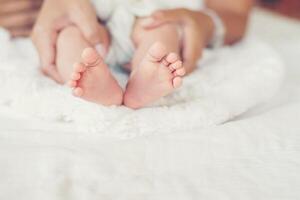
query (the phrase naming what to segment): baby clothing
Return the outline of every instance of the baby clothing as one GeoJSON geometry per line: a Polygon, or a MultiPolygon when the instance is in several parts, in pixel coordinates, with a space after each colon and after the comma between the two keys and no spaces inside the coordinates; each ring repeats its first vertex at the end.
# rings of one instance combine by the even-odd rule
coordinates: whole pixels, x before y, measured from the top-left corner
{"type": "Polygon", "coordinates": [[[167,9],[184,8],[194,10],[200,10],[203,6],[203,0],[92,0],[92,2],[95,7],[98,16],[101,20],[105,21],[108,29],[109,29],[112,39],[110,48],[108,54],[106,58],[106,62],[110,65],[122,65],[128,63],[131,59],[133,55],[135,49],[131,39],[131,35],[134,23],[137,17],[143,17],[150,16],[154,12],[158,10],[167,9]]]}

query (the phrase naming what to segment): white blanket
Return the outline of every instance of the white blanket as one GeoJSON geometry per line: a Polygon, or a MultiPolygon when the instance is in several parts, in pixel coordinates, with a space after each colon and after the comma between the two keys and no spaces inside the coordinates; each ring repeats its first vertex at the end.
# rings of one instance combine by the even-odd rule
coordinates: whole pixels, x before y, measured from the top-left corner
{"type": "Polygon", "coordinates": [[[300,122],[300,70],[299,66],[300,38],[300,24],[289,20],[256,11],[250,29],[250,35],[254,35],[269,43],[284,58],[284,62],[287,67],[286,73],[287,77],[281,90],[275,97],[263,104],[252,109],[231,121],[217,126],[187,130],[178,129],[165,133],[157,131],[155,135],[149,135],[125,140],[102,136],[101,132],[84,132],[75,130],[74,123],[66,123],[58,121],[51,121],[47,118],[28,118],[28,111],[6,106],[0,106],[0,199],[11,200],[77,200],[90,199],[113,200],[196,200],[200,199],[211,200],[232,200],[236,199],[251,200],[300,200],[300,122]]]}
{"type": "MultiPolygon", "coordinates": [[[[235,117],[246,111],[250,108],[269,99],[278,89],[281,84],[283,76],[283,66],[278,55],[264,43],[254,38],[250,38],[233,47],[223,48],[216,52],[207,52],[197,70],[191,75],[185,78],[184,86],[174,94],[167,97],[150,107],[136,111],[130,110],[124,107],[118,108],[109,108],[85,102],[73,97],[69,89],[58,85],[39,74],[37,54],[29,40],[22,40],[10,41],[7,33],[0,31],[0,38],[0,58],[1,62],[0,69],[0,90],[4,93],[0,97],[0,104],[18,112],[47,120],[53,120],[72,124],[74,130],[89,131],[121,137],[126,137],[149,134],[159,131],[164,132],[180,130],[192,130],[199,127],[203,128],[222,123],[235,117]]],[[[126,82],[126,75],[115,68],[114,72],[123,86],[126,82]]]]}

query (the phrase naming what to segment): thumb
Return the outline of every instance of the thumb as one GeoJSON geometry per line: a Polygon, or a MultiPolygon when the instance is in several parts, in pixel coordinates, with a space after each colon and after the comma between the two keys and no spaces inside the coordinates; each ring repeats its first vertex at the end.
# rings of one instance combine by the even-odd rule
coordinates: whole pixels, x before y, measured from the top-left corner
{"type": "Polygon", "coordinates": [[[199,35],[197,31],[193,31],[195,30],[190,28],[185,28],[184,30],[183,49],[183,56],[184,66],[185,66],[188,73],[192,72],[194,68],[195,68],[198,61],[202,56],[202,54],[204,46],[200,40],[199,42],[199,35]]]}
{"type": "Polygon", "coordinates": [[[55,63],[55,43],[57,34],[54,29],[53,31],[51,28],[38,27],[40,26],[36,25],[33,30],[32,35],[31,33],[31,38],[38,52],[40,59],[40,60],[42,67],[47,67],[55,63]]]}
{"type": "Polygon", "coordinates": [[[170,10],[162,10],[154,12],[151,16],[144,19],[141,23],[144,28],[148,28],[150,29],[155,28],[162,25],[166,23],[176,23],[181,24],[185,17],[185,14],[184,9],[172,9],[170,10]]]}
{"type": "Polygon", "coordinates": [[[96,48],[102,57],[106,57],[109,47],[109,34],[105,27],[101,25],[97,22],[97,23],[84,24],[78,25],[79,29],[81,30],[84,37],[92,46],[96,47],[96,48]]]}
{"type": "Polygon", "coordinates": [[[61,76],[58,72],[56,66],[52,65],[47,67],[41,68],[42,73],[47,76],[51,78],[57,82],[57,83],[61,84],[65,83],[64,82],[61,76]]]}
{"type": "Polygon", "coordinates": [[[108,32],[105,28],[105,27],[100,24],[97,19],[96,14],[94,10],[91,11],[93,12],[83,12],[83,9],[80,9],[75,12],[72,12],[70,18],[71,16],[71,21],[80,29],[82,33],[85,38],[91,45],[96,46],[102,46],[105,52],[109,51],[108,50],[109,44],[109,36],[108,32]]]}
{"type": "Polygon", "coordinates": [[[57,34],[57,33],[54,29],[42,27],[40,27],[38,23],[34,28],[31,37],[34,44],[35,45],[39,55],[41,64],[41,71],[46,75],[52,78],[59,83],[63,83],[62,79],[58,73],[54,64],[55,62],[55,45],[57,34]]]}

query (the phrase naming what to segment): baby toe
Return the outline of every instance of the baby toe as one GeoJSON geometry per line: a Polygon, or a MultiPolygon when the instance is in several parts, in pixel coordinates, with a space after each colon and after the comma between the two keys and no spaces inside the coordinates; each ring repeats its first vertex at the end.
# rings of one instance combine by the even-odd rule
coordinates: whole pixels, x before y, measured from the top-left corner
{"type": "Polygon", "coordinates": [[[179,60],[175,62],[170,65],[169,68],[171,71],[174,71],[182,67],[183,64],[182,61],[179,60]]]}
{"type": "Polygon", "coordinates": [[[166,58],[166,61],[171,64],[179,60],[179,56],[175,53],[171,52],[173,53],[168,54],[166,58]]]}
{"type": "Polygon", "coordinates": [[[73,90],[73,95],[79,97],[81,97],[83,94],[84,93],[82,88],[78,87],[73,90]]]}
{"type": "Polygon", "coordinates": [[[159,42],[157,42],[151,46],[148,52],[148,59],[153,62],[158,62],[162,60],[167,54],[167,51],[166,46],[159,42]]]}
{"type": "Polygon", "coordinates": [[[180,87],[182,84],[182,78],[180,77],[175,77],[173,80],[173,86],[175,89],[180,87]]]}
{"type": "Polygon", "coordinates": [[[77,84],[76,81],[75,81],[72,80],[68,82],[67,85],[72,88],[76,87],[77,84]]]}
{"type": "Polygon", "coordinates": [[[166,60],[164,59],[161,61],[162,65],[163,65],[167,67],[171,64],[166,60]]]}
{"type": "Polygon", "coordinates": [[[83,63],[89,66],[96,66],[101,59],[100,55],[99,55],[95,49],[91,48],[87,48],[83,50],[82,57],[83,63]]]}
{"type": "Polygon", "coordinates": [[[169,66],[179,60],[179,56],[175,53],[171,53],[169,54],[162,60],[162,64],[168,67],[169,66]]]}
{"type": "Polygon", "coordinates": [[[83,73],[84,72],[86,68],[85,65],[84,65],[81,63],[75,63],[73,66],[75,72],[83,73]]]}
{"type": "Polygon", "coordinates": [[[76,81],[80,79],[81,77],[80,73],[76,72],[75,72],[71,75],[71,79],[76,81]]]}
{"type": "Polygon", "coordinates": [[[185,68],[181,67],[183,68],[180,68],[176,70],[175,69],[174,75],[177,76],[183,76],[187,73],[186,72],[185,68]]]}

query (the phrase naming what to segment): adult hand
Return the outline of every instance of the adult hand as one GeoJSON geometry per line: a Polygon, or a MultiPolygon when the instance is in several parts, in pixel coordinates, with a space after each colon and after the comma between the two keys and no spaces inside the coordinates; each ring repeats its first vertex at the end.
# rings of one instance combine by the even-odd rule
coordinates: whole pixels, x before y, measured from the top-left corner
{"type": "Polygon", "coordinates": [[[17,0],[0,0],[0,26],[5,28],[10,32],[13,37],[22,36],[29,36],[30,33],[33,25],[35,21],[39,10],[42,3],[42,0],[21,0],[23,1],[17,0]]]}
{"type": "Polygon", "coordinates": [[[155,28],[162,25],[166,23],[175,23],[179,25],[183,33],[183,51],[182,53],[184,64],[186,68],[187,72],[191,72],[196,65],[198,60],[201,58],[203,49],[206,47],[212,36],[214,27],[213,23],[209,16],[206,15],[199,11],[195,11],[184,9],[173,9],[171,10],[166,10],[158,11],[154,13],[148,18],[143,21],[144,28],[149,29],[155,28]]]}
{"type": "Polygon", "coordinates": [[[71,24],[76,25],[81,31],[86,40],[93,46],[99,46],[103,47],[104,51],[107,51],[109,44],[109,40],[108,35],[106,31],[99,23],[97,18],[96,13],[90,1],[84,0],[45,0],[40,13],[37,21],[34,27],[32,34],[32,40],[36,47],[39,54],[42,67],[42,71],[47,75],[52,77],[58,82],[62,82],[60,77],[57,72],[55,64],[55,58],[56,52],[55,48],[56,40],[58,33],[61,30],[65,27],[71,24]]]}

